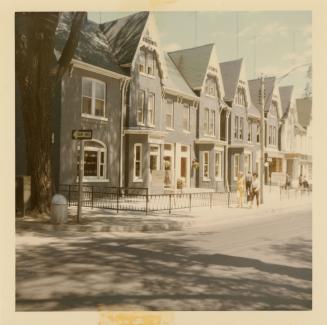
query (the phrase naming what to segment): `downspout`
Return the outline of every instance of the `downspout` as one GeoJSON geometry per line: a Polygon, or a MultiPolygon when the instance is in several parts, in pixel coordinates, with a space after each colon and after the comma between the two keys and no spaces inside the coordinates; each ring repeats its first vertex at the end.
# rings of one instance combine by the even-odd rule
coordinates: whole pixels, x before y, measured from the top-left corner
{"type": "Polygon", "coordinates": [[[123,154],[124,128],[124,112],[126,108],[126,91],[128,82],[125,78],[122,82],[121,95],[121,107],[120,126],[120,146],[119,165],[119,187],[123,188],[123,176],[122,178],[123,172],[123,154]]]}

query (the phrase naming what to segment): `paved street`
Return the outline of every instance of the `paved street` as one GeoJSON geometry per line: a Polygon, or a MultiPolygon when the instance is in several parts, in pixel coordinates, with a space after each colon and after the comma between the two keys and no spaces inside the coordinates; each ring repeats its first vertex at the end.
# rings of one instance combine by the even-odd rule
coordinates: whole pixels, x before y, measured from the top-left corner
{"type": "Polygon", "coordinates": [[[103,232],[83,233],[67,231],[55,234],[51,231],[42,229],[17,232],[16,241],[17,248],[16,279],[17,311],[64,310],[96,310],[100,305],[111,309],[122,310],[140,309],[145,310],[306,310],[311,309],[312,272],[311,267],[311,207],[309,203],[296,210],[286,210],[273,212],[254,217],[238,217],[237,222],[212,223],[207,225],[203,223],[182,231],[155,233],[107,233],[103,232]]]}

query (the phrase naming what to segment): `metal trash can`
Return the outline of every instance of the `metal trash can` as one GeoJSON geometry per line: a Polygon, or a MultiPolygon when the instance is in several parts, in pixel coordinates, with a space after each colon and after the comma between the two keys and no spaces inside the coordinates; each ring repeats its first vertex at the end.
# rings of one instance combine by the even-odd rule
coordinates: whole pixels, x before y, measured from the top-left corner
{"type": "Polygon", "coordinates": [[[67,201],[65,197],[63,195],[59,194],[55,194],[52,199],[51,206],[51,221],[54,223],[59,223],[59,224],[63,223],[67,223],[67,201]]]}

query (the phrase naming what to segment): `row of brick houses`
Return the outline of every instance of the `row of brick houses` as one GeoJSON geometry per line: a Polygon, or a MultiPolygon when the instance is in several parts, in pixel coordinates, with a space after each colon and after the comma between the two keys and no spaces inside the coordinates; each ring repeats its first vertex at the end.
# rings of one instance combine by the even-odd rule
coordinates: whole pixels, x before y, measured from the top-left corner
{"type": "MultiPolygon", "coordinates": [[[[117,20],[101,24],[87,21],[81,33],[81,38],[69,71],[64,77],[55,97],[55,116],[53,128],[53,161],[56,184],[74,184],[77,180],[79,143],[71,138],[72,129],[93,129],[93,139],[84,143],[84,182],[116,187],[149,188],[152,192],[174,190],[182,183],[185,188],[203,188],[223,191],[227,188],[234,188],[238,171],[260,172],[260,80],[247,80],[245,65],[242,59],[219,63],[216,46],[212,44],[166,53],[162,50],[153,15],[148,12],[141,12],[117,20]]],[[[292,86],[278,87],[275,77],[264,78],[265,94],[264,120],[265,126],[265,182],[279,184],[287,172],[295,182],[301,173],[310,179],[312,167],[311,156],[311,99],[294,99],[292,86]]],[[[16,108],[16,174],[26,174],[20,112],[16,108]]],[[[59,55],[68,36],[70,15],[64,13],[58,26],[56,52],[59,55]]]]}

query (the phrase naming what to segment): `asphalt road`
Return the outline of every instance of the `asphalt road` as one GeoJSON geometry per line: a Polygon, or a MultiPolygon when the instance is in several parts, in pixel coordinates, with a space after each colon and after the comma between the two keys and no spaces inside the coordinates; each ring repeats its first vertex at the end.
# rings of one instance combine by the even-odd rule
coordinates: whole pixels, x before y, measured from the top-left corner
{"type": "Polygon", "coordinates": [[[59,235],[42,230],[31,232],[18,232],[16,238],[16,311],[75,310],[97,310],[99,306],[113,310],[310,310],[312,305],[311,232],[311,209],[309,205],[300,211],[277,213],[249,220],[245,219],[232,224],[203,226],[183,231],[157,234],[139,233],[132,234],[84,233],[73,233],[65,232],[59,235]]]}

